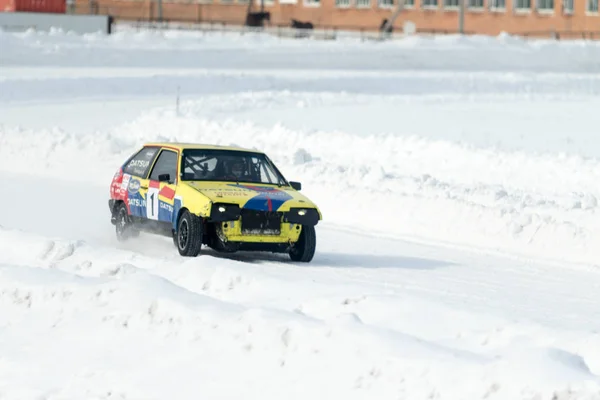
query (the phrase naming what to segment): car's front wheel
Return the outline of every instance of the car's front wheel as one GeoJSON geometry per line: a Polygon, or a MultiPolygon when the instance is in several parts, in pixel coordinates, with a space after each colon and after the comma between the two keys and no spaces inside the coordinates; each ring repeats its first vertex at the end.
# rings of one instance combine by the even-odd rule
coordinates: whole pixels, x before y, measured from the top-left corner
{"type": "Polygon", "coordinates": [[[289,253],[290,257],[293,261],[306,262],[310,262],[313,258],[316,248],[316,234],[314,226],[309,226],[303,225],[299,238],[298,242],[296,242],[292,248],[289,253]]]}
{"type": "Polygon", "coordinates": [[[201,218],[192,214],[186,209],[181,216],[178,222],[176,236],[177,247],[180,255],[190,257],[195,257],[200,253],[203,235],[203,227],[201,218]]]}

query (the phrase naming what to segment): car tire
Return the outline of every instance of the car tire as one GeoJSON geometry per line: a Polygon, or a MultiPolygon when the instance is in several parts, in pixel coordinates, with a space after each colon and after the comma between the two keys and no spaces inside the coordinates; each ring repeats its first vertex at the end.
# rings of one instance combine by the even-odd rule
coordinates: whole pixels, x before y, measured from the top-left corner
{"type": "Polygon", "coordinates": [[[178,221],[176,237],[177,239],[177,246],[180,256],[195,257],[200,253],[203,235],[203,227],[201,218],[192,214],[186,209],[182,214],[178,221]]]}
{"type": "Polygon", "coordinates": [[[313,258],[316,248],[316,234],[314,226],[309,226],[303,225],[299,238],[289,253],[290,257],[293,261],[304,262],[310,262],[313,258]]]}
{"type": "Polygon", "coordinates": [[[115,212],[115,229],[117,240],[121,242],[125,241],[133,237],[139,236],[139,232],[134,226],[128,213],[127,206],[122,202],[117,205],[115,212]]]}

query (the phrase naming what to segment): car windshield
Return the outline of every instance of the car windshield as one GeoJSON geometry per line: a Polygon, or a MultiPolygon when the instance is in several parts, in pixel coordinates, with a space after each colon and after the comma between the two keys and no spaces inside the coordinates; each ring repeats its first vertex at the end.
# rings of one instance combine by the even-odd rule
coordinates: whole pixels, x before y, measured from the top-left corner
{"type": "Polygon", "coordinates": [[[287,183],[282,175],[278,172],[276,168],[264,154],[249,152],[238,151],[203,149],[187,149],[183,151],[182,160],[182,175],[181,179],[184,181],[224,181],[286,185],[287,183]]]}

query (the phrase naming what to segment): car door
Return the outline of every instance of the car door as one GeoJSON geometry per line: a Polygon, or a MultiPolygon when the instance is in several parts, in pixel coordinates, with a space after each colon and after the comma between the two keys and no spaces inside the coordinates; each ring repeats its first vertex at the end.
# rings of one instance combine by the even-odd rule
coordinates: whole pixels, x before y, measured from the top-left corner
{"type": "Polygon", "coordinates": [[[170,229],[173,216],[176,187],[178,178],[178,168],[179,152],[172,149],[162,148],[150,173],[149,177],[146,206],[146,219],[157,221],[161,225],[168,225],[170,229]]]}
{"type": "Polygon", "coordinates": [[[143,148],[133,157],[128,161],[123,170],[123,183],[127,188],[127,205],[131,216],[137,217],[142,219],[146,219],[147,199],[147,193],[149,185],[148,174],[160,149],[159,147],[153,146],[149,146],[143,148]]]}

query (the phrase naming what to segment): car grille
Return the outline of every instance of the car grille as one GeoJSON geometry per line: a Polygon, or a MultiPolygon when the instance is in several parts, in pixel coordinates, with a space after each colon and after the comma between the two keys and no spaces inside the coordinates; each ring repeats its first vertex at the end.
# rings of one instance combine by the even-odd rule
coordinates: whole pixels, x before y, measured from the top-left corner
{"type": "Polygon", "coordinates": [[[249,210],[243,209],[241,211],[241,224],[242,234],[261,235],[279,235],[281,231],[281,225],[282,213],[278,212],[249,210]]]}

